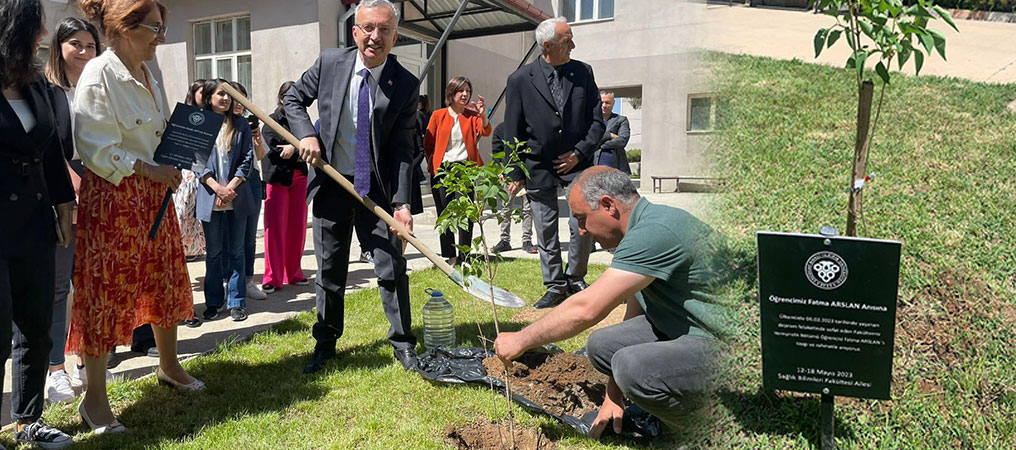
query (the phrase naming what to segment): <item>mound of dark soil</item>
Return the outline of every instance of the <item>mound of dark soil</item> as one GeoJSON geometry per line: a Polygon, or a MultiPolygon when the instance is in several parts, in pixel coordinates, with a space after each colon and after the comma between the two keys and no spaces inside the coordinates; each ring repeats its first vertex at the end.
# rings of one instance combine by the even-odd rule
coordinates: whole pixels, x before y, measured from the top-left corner
{"type": "MultiPolygon", "coordinates": [[[[446,431],[446,441],[457,449],[464,450],[499,450],[512,449],[508,423],[501,422],[474,421],[459,427],[447,426],[446,431]]],[[[538,429],[522,428],[516,423],[515,428],[515,446],[513,450],[552,450],[557,447],[551,440],[538,429]]]]}
{"type": "MultiPolygon", "coordinates": [[[[598,410],[604,399],[608,378],[594,369],[587,357],[566,353],[551,354],[526,354],[515,361],[510,373],[512,391],[539,405],[555,416],[569,415],[579,417],[589,412],[598,410]]],[[[497,357],[483,359],[483,363],[489,377],[504,381],[504,367],[497,357]]]]}

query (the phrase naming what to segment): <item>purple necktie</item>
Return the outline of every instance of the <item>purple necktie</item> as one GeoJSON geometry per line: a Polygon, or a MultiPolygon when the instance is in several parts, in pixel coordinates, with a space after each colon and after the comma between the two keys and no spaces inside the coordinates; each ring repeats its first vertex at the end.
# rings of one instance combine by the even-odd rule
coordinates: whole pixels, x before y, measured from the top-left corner
{"type": "Polygon", "coordinates": [[[365,67],[361,72],[362,80],[359,91],[358,98],[357,125],[354,182],[355,191],[362,197],[366,198],[370,191],[370,138],[371,122],[369,72],[365,67]]]}

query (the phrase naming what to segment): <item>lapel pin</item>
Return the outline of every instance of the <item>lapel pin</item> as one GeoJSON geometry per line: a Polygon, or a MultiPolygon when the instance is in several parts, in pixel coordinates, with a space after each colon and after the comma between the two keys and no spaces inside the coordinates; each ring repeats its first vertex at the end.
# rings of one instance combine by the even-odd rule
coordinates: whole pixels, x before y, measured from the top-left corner
{"type": "Polygon", "coordinates": [[[575,73],[571,72],[570,71],[569,76],[574,76],[574,74],[575,73]]]}
{"type": "Polygon", "coordinates": [[[387,84],[390,86],[394,85],[393,84],[393,83],[390,79],[387,84]]]}

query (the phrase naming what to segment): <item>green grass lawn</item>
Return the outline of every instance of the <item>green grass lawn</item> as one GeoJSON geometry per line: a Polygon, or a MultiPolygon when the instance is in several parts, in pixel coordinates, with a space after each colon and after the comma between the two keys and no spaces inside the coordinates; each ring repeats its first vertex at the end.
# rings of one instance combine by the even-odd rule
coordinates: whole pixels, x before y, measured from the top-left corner
{"type": "MultiPolygon", "coordinates": [[[[1016,85],[978,83],[951,78],[894,76],[869,158],[868,172],[876,172],[875,181],[865,186],[863,236],[899,240],[903,242],[891,402],[837,398],[836,412],[838,444],[843,448],[1016,448],[1016,285],[1016,114],[1005,107],[1016,95],[1016,85]]],[[[729,183],[711,221],[731,238],[735,263],[742,280],[734,287],[740,302],[736,315],[742,328],[731,341],[734,363],[713,415],[712,437],[701,444],[719,447],[805,448],[817,446],[819,407],[818,397],[762,391],[754,231],[759,230],[814,233],[825,224],[844,230],[856,119],[856,84],[853,73],[832,67],[754,57],[709,54],[723,104],[725,133],[719,134],[714,148],[720,172],[729,183]]]]}
{"type": "MultiPolygon", "coordinates": [[[[154,378],[113,384],[110,389],[111,402],[129,431],[124,435],[94,436],[82,424],[74,405],[51,406],[44,415],[49,424],[74,432],[80,448],[265,449],[295,448],[302,449],[333,448],[409,449],[448,448],[444,441],[445,426],[462,424],[476,418],[505,417],[504,397],[479,386],[438,386],[413,373],[406,373],[393,359],[386,335],[388,327],[376,288],[347,295],[345,334],[339,341],[340,359],[331,361],[321,373],[307,376],[301,370],[314,345],[309,331],[314,319],[309,311],[255,336],[247,342],[223,346],[214,353],[184,363],[190,373],[206,382],[209,388],[198,394],[180,394],[156,384],[154,378]],[[498,414],[493,413],[496,401],[498,414]]],[[[462,346],[480,346],[477,324],[484,328],[485,336],[494,336],[490,305],[463,293],[440,272],[432,269],[411,274],[414,333],[422,337],[420,312],[427,297],[423,290],[429,286],[443,291],[456,308],[457,338],[462,346]]],[[[547,417],[533,415],[516,408],[519,424],[541,428],[563,448],[631,448],[632,442],[616,440],[599,443],[580,436],[570,428],[547,417]]],[[[519,260],[502,263],[496,285],[507,287],[531,303],[544,293],[537,260],[519,260]]],[[[510,319],[519,310],[498,308],[504,330],[518,330],[523,324],[510,319]]],[[[584,346],[588,332],[560,344],[571,352],[584,346]]],[[[659,448],[672,448],[674,436],[666,436],[655,444],[659,448]]],[[[606,267],[590,266],[589,280],[595,279],[606,267]]],[[[1,443],[14,449],[8,434],[1,443]]]]}

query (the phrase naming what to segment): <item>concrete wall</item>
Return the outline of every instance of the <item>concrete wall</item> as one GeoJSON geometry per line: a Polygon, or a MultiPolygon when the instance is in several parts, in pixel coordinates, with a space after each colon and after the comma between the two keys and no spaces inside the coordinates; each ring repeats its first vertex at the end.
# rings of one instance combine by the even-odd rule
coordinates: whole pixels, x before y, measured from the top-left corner
{"type": "MultiPolygon", "coordinates": [[[[687,30],[696,22],[701,6],[673,0],[616,0],[614,19],[572,24],[576,47],[571,56],[593,66],[598,87],[615,90],[618,96],[642,95],[642,109],[635,111],[622,99],[624,112],[633,122],[633,138],[628,148],[643,148],[643,179],[656,175],[696,175],[709,173],[708,156],[704,152],[708,135],[687,133],[687,98],[689,94],[710,92],[707,74],[700,68],[690,50],[698,44],[687,30]]],[[[472,79],[475,93],[483,94],[492,105],[504,87],[507,77],[516,67],[533,41],[532,32],[462,40],[449,43],[448,76],[463,75],[472,79]]],[[[554,15],[558,14],[559,1],[535,0],[533,4],[554,15]]],[[[481,151],[489,153],[490,143],[489,139],[481,141],[481,151]]],[[[494,118],[495,125],[502,120],[503,104],[494,118]]],[[[645,181],[646,188],[651,188],[651,182],[645,181]]]]}
{"type": "MultiPolygon", "coordinates": [[[[193,23],[213,18],[240,15],[251,15],[252,86],[248,88],[257,105],[269,112],[274,110],[279,85],[285,80],[295,80],[314,63],[323,45],[334,46],[337,40],[335,18],[341,5],[336,2],[325,0],[288,0],[284,2],[269,0],[219,0],[212,2],[201,0],[162,0],[169,10],[167,23],[169,30],[166,43],[158,48],[155,62],[149,64],[160,73],[168,105],[173,105],[184,98],[187,88],[194,77],[194,60],[193,23]]],[[[316,118],[316,108],[311,107],[312,116],[316,118]]]]}

